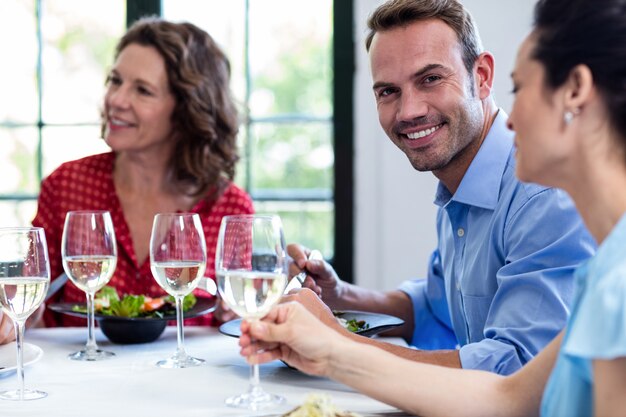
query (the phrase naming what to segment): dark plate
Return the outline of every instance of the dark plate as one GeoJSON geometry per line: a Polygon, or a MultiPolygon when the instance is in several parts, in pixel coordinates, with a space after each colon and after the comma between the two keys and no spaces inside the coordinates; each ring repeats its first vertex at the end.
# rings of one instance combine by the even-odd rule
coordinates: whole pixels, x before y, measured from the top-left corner
{"type": "MultiPolygon", "coordinates": [[[[176,320],[175,314],[165,316],[161,318],[157,317],[142,317],[130,318],[104,315],[95,313],[95,318],[98,322],[101,330],[106,337],[113,343],[124,344],[147,343],[156,340],[164,331],[169,320],[176,320]]],[[[197,298],[196,305],[184,313],[184,318],[193,318],[213,311],[215,307],[216,299],[197,298]]],[[[71,310],[77,304],[73,303],[58,303],[47,306],[53,311],[77,317],[86,318],[88,314],[71,310]]]]}
{"type": "MultiPolygon", "coordinates": [[[[360,335],[369,337],[374,335],[404,324],[403,320],[394,316],[382,314],[358,311],[350,311],[346,310],[339,312],[335,312],[335,317],[340,317],[348,321],[354,319],[358,321],[363,320],[369,325],[369,328],[355,332],[360,335]]],[[[227,336],[238,337],[241,335],[240,328],[241,318],[224,323],[219,327],[219,331],[227,336]]]]}
{"type": "MultiPolygon", "coordinates": [[[[195,305],[184,313],[184,317],[185,319],[199,316],[213,311],[215,306],[216,298],[207,299],[198,297],[195,305]]],[[[97,320],[105,319],[119,321],[138,321],[142,322],[151,321],[161,321],[176,320],[176,313],[168,315],[161,318],[157,317],[142,317],[130,318],[104,315],[96,313],[94,318],[97,320]]],[[[84,308],[86,304],[66,303],[56,303],[47,306],[50,310],[69,315],[87,319],[87,313],[73,311],[73,307],[77,305],[84,308]]]]}

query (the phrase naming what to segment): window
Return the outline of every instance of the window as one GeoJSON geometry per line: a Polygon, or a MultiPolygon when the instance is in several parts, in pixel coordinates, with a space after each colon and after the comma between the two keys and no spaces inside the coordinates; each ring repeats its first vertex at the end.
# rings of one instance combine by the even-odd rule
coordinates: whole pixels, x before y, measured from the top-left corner
{"type": "Polygon", "coordinates": [[[112,57],[115,43],[124,30],[125,0],[92,0],[88,5],[80,0],[3,0],[0,4],[0,29],[5,57],[9,57],[1,67],[0,89],[3,93],[0,102],[0,178],[0,226],[28,225],[34,216],[40,181],[62,162],[105,151],[107,147],[100,138],[99,111],[104,88],[104,75],[112,57]]]}
{"type": "Polygon", "coordinates": [[[0,4],[0,22],[3,39],[19,39],[8,46],[7,56],[18,57],[12,66],[3,66],[0,84],[4,98],[0,104],[0,142],[6,151],[0,154],[0,174],[5,179],[0,185],[0,226],[30,223],[34,215],[40,181],[62,162],[108,150],[100,137],[99,116],[106,72],[112,61],[114,47],[126,24],[141,15],[160,13],[167,19],[191,21],[209,32],[223,48],[231,61],[233,91],[241,107],[242,123],[240,131],[241,160],[236,181],[252,195],[257,212],[277,212],[283,219],[287,241],[301,243],[321,250],[328,259],[343,258],[342,278],[351,280],[352,223],[351,98],[352,57],[351,25],[338,25],[332,17],[340,11],[343,19],[351,19],[352,2],[325,0],[306,2],[287,0],[127,0],[3,0],[0,4]],[[337,39],[332,36],[342,26],[344,48],[339,59],[347,63],[342,71],[332,70],[338,60],[337,39]],[[340,179],[335,174],[335,159],[341,154],[343,159],[340,179]],[[341,119],[337,115],[337,100],[344,102],[341,119]],[[343,136],[338,147],[338,128],[343,136]],[[343,199],[341,208],[335,203],[343,199]]]}
{"type": "Polygon", "coordinates": [[[189,21],[201,27],[211,34],[225,51],[232,64],[232,88],[241,105],[242,122],[240,140],[242,161],[238,167],[237,181],[253,196],[257,212],[271,212],[280,214],[284,224],[287,241],[300,243],[320,249],[327,257],[332,257],[334,250],[334,235],[333,172],[334,158],[332,138],[332,1],[299,2],[290,0],[233,0],[226,2],[219,0],[162,0],[163,17],[177,21],[189,21]]]}

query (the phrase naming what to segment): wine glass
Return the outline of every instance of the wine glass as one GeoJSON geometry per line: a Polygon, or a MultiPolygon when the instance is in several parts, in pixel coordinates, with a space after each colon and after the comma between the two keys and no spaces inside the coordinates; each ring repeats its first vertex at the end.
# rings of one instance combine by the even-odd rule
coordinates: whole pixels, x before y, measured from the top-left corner
{"type": "MultiPolygon", "coordinates": [[[[278,302],[284,291],[287,281],[287,261],[281,219],[275,215],[232,215],[223,217],[219,234],[216,252],[216,271],[219,293],[226,304],[238,315],[247,321],[257,321],[268,313],[272,306],[278,302]]],[[[260,386],[258,364],[253,364],[250,371],[250,384],[248,392],[227,399],[226,404],[235,407],[256,410],[267,408],[284,402],[284,398],[273,394],[266,393],[260,386]]]]}
{"type": "Polygon", "coordinates": [[[174,355],[167,359],[157,362],[157,366],[167,368],[183,368],[195,366],[202,364],[204,360],[190,356],[186,352],[184,346],[183,321],[183,313],[182,306],[184,297],[196,288],[206,268],[206,244],[202,226],[198,214],[190,213],[165,213],[156,215],[154,219],[150,244],[150,263],[152,272],[158,284],[169,294],[175,298],[176,304],[177,328],[177,349],[174,355]]]}
{"type": "Polygon", "coordinates": [[[88,339],[84,349],[70,354],[69,358],[73,360],[88,361],[94,361],[110,358],[114,353],[101,350],[97,346],[94,335],[94,299],[95,293],[108,283],[114,273],[117,262],[117,251],[116,240],[110,213],[106,211],[69,211],[66,216],[61,247],[63,266],[66,274],[77,287],[86,293],[88,318],[88,339]]]}
{"type": "Polygon", "coordinates": [[[15,327],[17,354],[17,366],[18,388],[14,390],[0,391],[0,399],[13,400],[32,400],[46,397],[48,393],[24,388],[23,353],[23,336],[26,319],[39,308],[45,297],[50,281],[50,267],[45,236],[43,228],[4,228],[0,229],[0,309],[13,320],[15,327]]]}

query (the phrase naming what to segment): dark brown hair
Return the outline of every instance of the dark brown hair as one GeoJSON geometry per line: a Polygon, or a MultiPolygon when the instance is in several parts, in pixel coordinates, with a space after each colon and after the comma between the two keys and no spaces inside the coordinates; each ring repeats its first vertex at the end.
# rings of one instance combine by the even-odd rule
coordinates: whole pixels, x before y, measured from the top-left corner
{"type": "Polygon", "coordinates": [[[390,0],[378,7],[369,18],[367,23],[370,31],[367,36],[365,45],[368,52],[374,36],[378,32],[409,25],[415,22],[430,19],[437,19],[441,20],[454,30],[462,48],[464,65],[471,75],[476,58],[482,53],[482,46],[478,31],[472,17],[462,4],[455,0],[390,0]]]}
{"type": "Polygon", "coordinates": [[[130,44],[154,47],[164,59],[170,90],[175,97],[176,103],[172,116],[172,121],[176,143],[170,164],[174,180],[183,186],[185,194],[196,195],[208,191],[211,198],[219,196],[228,182],[233,180],[238,159],[236,140],[239,121],[236,107],[230,91],[230,62],[209,34],[191,23],[173,23],[153,16],[139,20],[132,25],[116,46],[115,58],[130,44]]]}

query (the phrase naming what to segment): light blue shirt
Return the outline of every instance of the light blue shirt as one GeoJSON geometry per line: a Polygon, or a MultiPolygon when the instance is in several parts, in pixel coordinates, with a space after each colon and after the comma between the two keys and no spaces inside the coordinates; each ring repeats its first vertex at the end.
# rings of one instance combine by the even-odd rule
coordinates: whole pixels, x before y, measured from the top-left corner
{"type": "Polygon", "coordinates": [[[522,183],[516,179],[513,136],[506,126],[507,115],[501,110],[453,196],[443,184],[439,184],[435,202],[439,207],[437,218],[438,245],[431,258],[427,278],[404,282],[399,289],[408,294],[413,303],[415,324],[412,344],[421,349],[453,349],[460,345],[460,358],[463,368],[486,370],[506,375],[516,371],[552,340],[566,324],[574,287],[573,270],[594,253],[595,243],[583,225],[570,198],[562,190],[522,183]]]}
{"type": "Polygon", "coordinates": [[[592,360],[597,359],[608,360],[626,356],[626,216],[624,216],[605,240],[592,260],[580,267],[576,273],[577,290],[572,314],[562,344],[557,362],[545,389],[541,409],[541,416],[565,416],[572,417],[593,415],[593,383],[592,360]]]}

